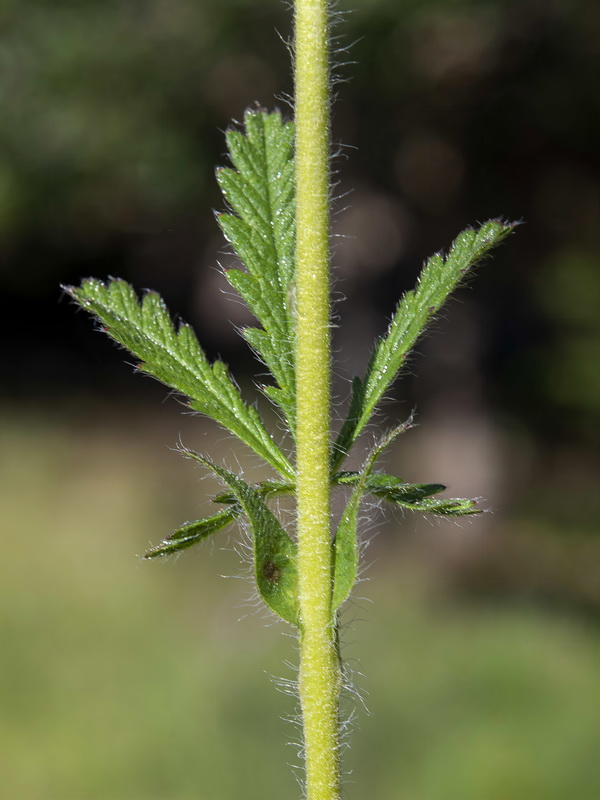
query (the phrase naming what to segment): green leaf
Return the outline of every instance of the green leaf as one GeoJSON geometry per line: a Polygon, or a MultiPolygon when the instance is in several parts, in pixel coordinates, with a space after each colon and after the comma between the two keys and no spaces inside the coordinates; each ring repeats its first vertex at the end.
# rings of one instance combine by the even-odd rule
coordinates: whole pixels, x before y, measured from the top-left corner
{"type": "MultiPolygon", "coordinates": [[[[395,476],[381,473],[369,475],[363,486],[363,492],[371,494],[392,504],[401,506],[413,511],[448,516],[459,516],[483,513],[474,500],[454,498],[432,498],[433,495],[445,490],[446,486],[438,483],[426,484],[415,484],[407,483],[395,476]]],[[[357,486],[361,480],[363,473],[351,472],[341,472],[334,476],[333,482],[340,485],[357,486]]]]}
{"type": "Polygon", "coordinates": [[[389,495],[382,492],[379,496],[389,502],[393,503],[409,510],[424,513],[430,513],[443,516],[461,516],[472,515],[483,513],[482,509],[478,508],[475,500],[458,498],[428,498],[420,499],[415,495],[412,497],[404,497],[400,494],[397,495],[393,493],[389,495]]]}
{"type": "Polygon", "coordinates": [[[349,595],[356,580],[358,571],[358,551],[357,530],[359,506],[363,495],[367,489],[371,477],[371,472],[378,458],[397,436],[407,430],[413,423],[409,420],[390,431],[379,440],[367,458],[360,473],[345,473],[334,477],[343,479],[337,483],[351,483],[344,478],[356,477],[353,483],[355,487],[348,501],[337,528],[334,543],[334,584],[332,600],[332,611],[336,611],[349,595]]]}
{"type": "Polygon", "coordinates": [[[254,537],[255,575],[258,589],[266,605],[284,620],[299,627],[297,557],[297,546],[284,530],[278,520],[265,503],[260,490],[250,486],[232,473],[193,451],[184,449],[183,454],[209,468],[228,485],[250,522],[254,537]]]}
{"type": "MultiPolygon", "coordinates": [[[[427,325],[440,309],[450,294],[471,270],[487,253],[513,230],[515,226],[501,221],[489,221],[476,230],[470,228],[462,232],[454,241],[447,256],[438,253],[428,260],[422,271],[415,289],[406,293],[399,304],[385,336],[378,341],[373,352],[364,381],[353,386],[353,394],[347,419],[339,434],[336,446],[337,453],[345,454],[369,421],[377,405],[390,385],[395,379],[406,357],[427,325]]],[[[341,457],[336,457],[335,466],[340,463],[341,457]]]]}
{"type": "Polygon", "coordinates": [[[144,555],[145,560],[168,555],[184,550],[227,526],[240,516],[243,510],[240,505],[235,504],[213,516],[204,519],[186,523],[163,540],[160,545],[152,548],[144,555]]]}
{"type": "MultiPolygon", "coordinates": [[[[258,492],[263,499],[270,498],[279,495],[293,495],[295,488],[293,484],[270,480],[266,480],[254,486],[253,489],[258,492]]],[[[233,504],[238,503],[235,494],[231,492],[224,492],[214,497],[212,501],[216,503],[233,504]]]]}
{"type": "Polygon", "coordinates": [[[470,515],[482,513],[474,500],[455,498],[435,498],[431,497],[447,488],[442,484],[412,484],[400,482],[393,476],[381,474],[369,476],[365,490],[375,496],[383,499],[387,502],[415,511],[447,516],[455,516],[470,515]]]}
{"type": "Polygon", "coordinates": [[[220,361],[209,363],[191,327],[182,322],[176,329],[160,296],[152,292],[146,294],[140,302],[133,288],[123,280],[111,280],[106,284],[94,279],[87,279],[78,287],[65,287],[66,291],[84,308],[100,320],[107,334],[141,360],[138,368],[189,398],[191,408],[210,417],[239,438],[288,479],[293,477],[293,470],[287,459],[266,430],[255,408],[245,404],[224,363],[220,361]]]}
{"type": "Polygon", "coordinates": [[[222,168],[217,171],[217,179],[224,196],[233,213],[220,214],[217,218],[221,229],[247,270],[231,269],[225,273],[228,282],[239,293],[264,329],[247,328],[242,334],[273,375],[277,385],[275,392],[265,390],[265,394],[282,409],[293,434],[295,426],[295,394],[293,301],[295,218],[294,196],[293,123],[283,123],[280,112],[268,113],[262,110],[248,110],[244,116],[245,134],[233,129],[227,132],[227,142],[234,169],[222,168]]]}
{"type": "Polygon", "coordinates": [[[417,484],[401,483],[397,484],[392,481],[387,481],[394,476],[380,475],[370,476],[379,480],[369,484],[367,490],[375,496],[380,497],[390,502],[401,504],[408,504],[417,502],[425,498],[445,490],[445,486],[441,484],[417,484]]]}

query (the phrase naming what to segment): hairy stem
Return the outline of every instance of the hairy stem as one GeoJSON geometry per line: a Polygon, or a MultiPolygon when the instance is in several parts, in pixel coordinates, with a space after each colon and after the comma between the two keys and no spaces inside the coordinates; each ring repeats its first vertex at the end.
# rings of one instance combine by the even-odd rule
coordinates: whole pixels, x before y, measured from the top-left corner
{"type": "Polygon", "coordinates": [[[296,0],[295,19],[296,297],[297,447],[298,554],[301,641],[299,687],[303,719],[307,800],[335,800],[339,798],[338,721],[340,670],[332,605],[332,551],[330,537],[329,443],[330,409],[329,266],[329,121],[328,17],[327,0],[296,0]]]}

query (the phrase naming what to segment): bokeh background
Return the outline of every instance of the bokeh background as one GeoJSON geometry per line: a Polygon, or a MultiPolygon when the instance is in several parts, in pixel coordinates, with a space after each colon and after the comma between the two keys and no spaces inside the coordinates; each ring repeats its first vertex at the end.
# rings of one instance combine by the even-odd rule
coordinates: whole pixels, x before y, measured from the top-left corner
{"type": "MultiPolygon", "coordinates": [[[[0,482],[2,525],[0,588],[0,797],[15,800],[217,800],[300,796],[289,765],[298,764],[293,699],[277,691],[273,676],[290,680],[297,657],[295,642],[254,610],[250,583],[221,577],[248,575],[234,531],[176,560],[142,563],[135,557],[173,528],[206,512],[212,487],[171,449],[179,439],[258,480],[262,469],[214,426],[186,415],[161,386],[137,376],[91,322],[61,297],[60,285],[88,276],[118,276],[161,291],[173,313],[193,322],[210,356],[222,355],[252,397],[254,366],[234,328],[248,321],[242,306],[227,301],[218,265],[230,260],[210,210],[221,205],[212,170],[226,160],[223,130],[255,101],[288,112],[290,11],[278,0],[4,0],[0,12],[0,364],[0,482]]],[[[341,36],[333,131],[336,144],[335,291],[340,303],[335,334],[337,398],[347,401],[349,376],[364,369],[373,337],[382,332],[398,298],[414,281],[423,258],[448,244],[464,226],[499,215],[524,222],[425,337],[380,420],[403,420],[416,407],[418,426],[399,441],[386,466],[411,481],[442,481],[454,496],[481,496],[494,512],[459,525],[369,512],[365,522],[368,570],[345,614],[347,657],[364,702],[357,701],[346,797],[385,800],[590,800],[600,797],[600,460],[598,455],[600,403],[600,93],[600,11],[590,0],[359,0],[335,31],[341,36]]]]}

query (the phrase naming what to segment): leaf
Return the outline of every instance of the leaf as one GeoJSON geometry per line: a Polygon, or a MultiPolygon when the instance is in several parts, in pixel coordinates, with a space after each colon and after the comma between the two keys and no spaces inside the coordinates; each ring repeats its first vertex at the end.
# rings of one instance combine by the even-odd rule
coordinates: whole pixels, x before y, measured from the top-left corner
{"type": "Polygon", "coordinates": [[[297,546],[284,530],[278,520],[265,503],[260,491],[250,486],[232,473],[193,451],[184,449],[183,454],[209,468],[228,485],[250,522],[254,537],[255,575],[258,589],[266,605],[284,620],[299,627],[297,557],[297,546]]]}
{"type": "Polygon", "coordinates": [[[337,528],[334,543],[334,584],[332,600],[332,611],[336,611],[349,595],[357,578],[358,568],[358,548],[357,535],[358,513],[361,499],[368,487],[372,471],[378,458],[397,436],[407,430],[413,422],[409,420],[390,431],[379,440],[367,458],[360,473],[344,473],[347,478],[351,475],[355,476],[354,489],[348,501],[337,528]]]}
{"type": "Polygon", "coordinates": [[[145,560],[160,557],[184,550],[227,526],[242,514],[242,507],[236,504],[212,516],[204,519],[186,523],[163,540],[160,545],[152,548],[144,555],[145,560]]]}
{"type": "Polygon", "coordinates": [[[265,429],[256,409],[245,404],[224,363],[218,360],[210,365],[191,327],[182,322],[176,329],[160,296],[152,292],[146,294],[140,302],[133,288],[123,280],[111,280],[106,284],[94,279],[87,279],[78,287],[65,287],[66,291],[84,308],[100,320],[106,333],[140,359],[139,369],[190,398],[189,407],[210,417],[239,438],[288,479],[293,477],[293,470],[287,459],[265,429]]]}
{"type": "MultiPolygon", "coordinates": [[[[497,221],[489,221],[476,230],[469,228],[461,233],[454,241],[447,256],[438,253],[428,260],[422,271],[415,289],[406,293],[399,304],[385,336],[376,343],[364,380],[360,383],[355,383],[348,417],[341,430],[336,445],[338,453],[346,453],[364,428],[382,397],[397,375],[406,357],[430,321],[440,309],[450,294],[473,267],[496,245],[512,231],[515,225],[497,221]]],[[[342,458],[336,458],[336,466],[342,458]]]]}
{"type": "MultiPolygon", "coordinates": [[[[446,486],[442,484],[416,484],[406,483],[396,476],[380,473],[369,475],[364,485],[363,492],[371,494],[392,504],[398,505],[413,511],[448,516],[472,515],[482,513],[474,500],[455,498],[432,498],[433,495],[445,490],[446,486]]],[[[341,485],[357,486],[361,478],[361,473],[353,472],[342,472],[334,476],[334,482],[341,485]]]]}
{"type": "Polygon", "coordinates": [[[447,486],[440,484],[421,484],[397,483],[388,480],[394,476],[380,475],[370,477],[379,479],[367,485],[367,490],[375,496],[380,497],[390,502],[401,504],[408,504],[417,502],[425,498],[445,490],[447,486]]]}
{"type": "Polygon", "coordinates": [[[295,425],[294,321],[291,297],[294,277],[295,206],[294,199],[293,122],[283,123],[280,112],[268,113],[263,110],[248,110],[244,116],[245,134],[233,129],[227,132],[227,142],[234,169],[222,168],[217,171],[217,181],[233,213],[220,214],[217,218],[221,229],[247,270],[231,269],[225,273],[228,282],[242,297],[264,329],[248,328],[243,332],[245,338],[275,378],[278,387],[265,387],[265,394],[282,409],[293,434],[295,425]]]}
{"type": "Polygon", "coordinates": [[[478,508],[475,500],[456,498],[440,498],[410,499],[392,495],[388,496],[381,494],[384,499],[409,510],[445,516],[461,516],[472,515],[483,513],[482,509],[478,508]]]}
{"type": "Polygon", "coordinates": [[[453,516],[469,515],[482,513],[474,500],[455,498],[435,498],[431,496],[447,489],[443,484],[413,484],[398,482],[394,476],[379,474],[370,476],[365,489],[375,496],[383,499],[387,502],[415,511],[440,515],[453,516]]]}
{"type": "MultiPolygon", "coordinates": [[[[264,499],[270,498],[279,495],[294,495],[295,488],[293,484],[270,480],[266,480],[258,484],[253,487],[260,495],[264,499]]],[[[228,492],[224,492],[214,497],[212,501],[216,503],[235,504],[237,501],[235,494],[228,492]]]]}

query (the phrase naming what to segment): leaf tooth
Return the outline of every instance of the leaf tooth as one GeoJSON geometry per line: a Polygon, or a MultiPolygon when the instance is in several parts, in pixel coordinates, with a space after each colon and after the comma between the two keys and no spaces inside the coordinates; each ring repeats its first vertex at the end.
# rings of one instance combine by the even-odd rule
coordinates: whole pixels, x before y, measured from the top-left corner
{"type": "Polygon", "coordinates": [[[196,364],[204,375],[209,367],[208,361],[199,343],[193,328],[188,324],[182,322],[179,326],[177,333],[178,348],[184,353],[188,363],[196,364]]]}
{"type": "Polygon", "coordinates": [[[128,283],[121,279],[117,279],[110,282],[108,288],[108,296],[107,300],[113,310],[121,316],[133,321],[140,326],[142,325],[142,317],[136,293],[128,283]]]}
{"type": "Polygon", "coordinates": [[[141,307],[142,326],[145,333],[154,337],[159,341],[167,348],[173,352],[176,348],[176,337],[172,322],[161,297],[155,292],[147,292],[142,300],[141,307]]]}
{"type": "Polygon", "coordinates": [[[254,229],[239,217],[228,214],[223,214],[217,219],[224,234],[233,246],[236,252],[248,270],[260,281],[267,286],[273,285],[280,287],[280,279],[276,264],[276,253],[272,246],[272,241],[270,236],[254,229]]]}
{"type": "Polygon", "coordinates": [[[242,175],[224,167],[218,174],[218,183],[227,201],[239,216],[253,226],[257,226],[268,231],[272,225],[268,212],[269,194],[266,186],[249,182],[242,175]]]}
{"type": "Polygon", "coordinates": [[[235,269],[226,271],[225,276],[230,284],[243,298],[250,309],[273,338],[281,338],[286,331],[281,325],[286,323],[282,317],[281,310],[282,304],[277,296],[277,290],[265,294],[264,288],[252,274],[235,269]]]}
{"type": "Polygon", "coordinates": [[[295,379],[292,359],[285,349],[287,338],[270,335],[265,331],[257,328],[249,327],[243,330],[243,336],[258,356],[268,368],[288,399],[293,405],[295,392],[295,379]]]}
{"type": "Polygon", "coordinates": [[[238,131],[231,129],[226,133],[226,139],[231,160],[237,171],[253,177],[258,181],[262,180],[261,167],[260,159],[258,159],[254,149],[246,137],[238,131]]]}

